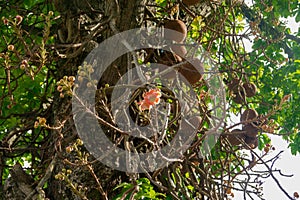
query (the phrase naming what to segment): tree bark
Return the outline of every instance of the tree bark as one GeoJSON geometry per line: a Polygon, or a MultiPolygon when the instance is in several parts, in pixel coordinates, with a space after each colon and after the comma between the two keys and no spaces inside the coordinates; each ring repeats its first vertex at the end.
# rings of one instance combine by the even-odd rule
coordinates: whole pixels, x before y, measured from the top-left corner
{"type": "MultiPolygon", "coordinates": [[[[65,50],[67,57],[59,61],[57,67],[57,80],[67,75],[76,75],[77,67],[81,65],[85,57],[90,51],[89,45],[95,43],[100,43],[116,33],[111,30],[110,24],[111,20],[115,20],[117,29],[121,32],[130,29],[140,27],[143,7],[145,2],[138,0],[117,1],[113,0],[99,1],[95,0],[59,1],[58,0],[54,3],[61,14],[62,20],[60,27],[58,31],[59,40],[61,44],[71,44],[82,43],[86,45],[78,48],[72,48],[65,50]],[[85,30],[82,25],[78,28],[81,19],[84,18],[87,24],[104,24],[98,27],[98,29],[104,29],[91,37],[92,30],[85,30]]],[[[71,167],[72,171],[72,182],[87,188],[85,194],[88,199],[110,199],[116,194],[113,190],[121,181],[125,177],[123,173],[111,169],[98,162],[94,162],[92,167],[107,197],[100,192],[97,187],[97,182],[90,172],[84,167],[71,167]]],[[[76,159],[69,154],[65,153],[65,148],[77,138],[76,133],[72,118],[71,109],[71,99],[65,99],[61,100],[56,94],[57,101],[53,107],[53,124],[58,124],[61,120],[62,116],[69,117],[69,119],[62,130],[57,130],[53,131],[52,141],[51,141],[53,149],[49,151],[47,156],[53,156],[57,150],[58,157],[70,160],[76,159]]],[[[65,159],[58,159],[56,166],[48,183],[49,183],[46,195],[49,199],[54,200],[79,199],[65,182],[60,180],[55,179],[55,175],[59,173],[64,169],[71,168],[62,161],[65,159]]],[[[127,69],[127,54],[118,59],[108,68],[100,81],[99,86],[102,86],[108,82],[111,86],[118,81],[120,74],[124,74],[127,69]]],[[[44,162],[49,163],[46,159],[44,162]]]]}

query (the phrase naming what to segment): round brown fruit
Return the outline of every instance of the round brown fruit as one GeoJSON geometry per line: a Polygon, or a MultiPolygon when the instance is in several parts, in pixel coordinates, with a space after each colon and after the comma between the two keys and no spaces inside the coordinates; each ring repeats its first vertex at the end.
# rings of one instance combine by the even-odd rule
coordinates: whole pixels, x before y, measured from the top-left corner
{"type": "Polygon", "coordinates": [[[168,39],[173,40],[177,42],[183,42],[186,37],[187,33],[187,28],[185,24],[180,20],[167,20],[165,23],[164,27],[167,29],[170,29],[175,31],[177,32],[167,32],[165,33],[165,37],[168,39]]]}
{"type": "Polygon", "coordinates": [[[264,148],[265,153],[268,153],[270,151],[270,147],[266,146],[264,148]]]}
{"type": "MultiPolygon", "coordinates": [[[[248,120],[253,120],[258,117],[258,114],[256,110],[252,109],[247,109],[242,113],[241,118],[241,122],[250,121],[248,120]]],[[[243,126],[243,130],[244,130],[246,135],[250,136],[248,137],[253,137],[257,136],[258,132],[259,129],[250,123],[245,123],[243,126]]]]}
{"type": "MultiPolygon", "coordinates": [[[[247,143],[249,147],[250,146],[251,149],[255,149],[258,145],[258,138],[256,137],[247,137],[246,135],[245,141],[246,145],[247,143]]],[[[246,147],[247,149],[249,148],[247,147],[246,147]]]]}
{"type": "Polygon", "coordinates": [[[184,0],[182,1],[185,5],[190,6],[194,5],[200,2],[199,0],[184,0]]]}
{"type": "Polygon", "coordinates": [[[193,85],[197,83],[197,82],[201,80],[203,72],[204,72],[204,68],[202,62],[198,59],[196,58],[186,63],[179,67],[179,71],[188,81],[191,85],[193,85]]]}
{"type": "Polygon", "coordinates": [[[232,146],[237,146],[235,145],[243,144],[241,143],[245,140],[245,136],[242,130],[238,129],[234,129],[234,131],[233,129],[227,137],[227,139],[232,146]]]}
{"type": "Polygon", "coordinates": [[[233,101],[238,104],[243,104],[246,100],[246,98],[243,92],[242,91],[238,91],[240,92],[237,92],[233,94],[234,96],[233,97],[233,101]]]}
{"type": "Polygon", "coordinates": [[[240,79],[236,78],[232,79],[227,85],[229,90],[233,91],[234,93],[238,93],[236,92],[240,91],[240,79]]]}
{"type": "Polygon", "coordinates": [[[255,96],[256,92],[257,92],[257,88],[255,84],[250,82],[248,83],[244,83],[243,86],[245,90],[246,95],[247,97],[251,97],[255,96]]]}
{"type": "Polygon", "coordinates": [[[185,47],[185,46],[178,44],[174,44],[172,45],[171,46],[171,50],[176,54],[179,56],[184,57],[186,55],[187,51],[185,47]]]}
{"type": "Polygon", "coordinates": [[[256,110],[252,109],[247,109],[242,113],[240,121],[242,122],[250,120],[252,120],[258,117],[258,114],[256,110]]]}
{"type": "Polygon", "coordinates": [[[243,125],[243,130],[246,136],[252,137],[256,137],[258,134],[259,129],[258,128],[253,126],[254,125],[248,124],[244,126],[243,125]]]}

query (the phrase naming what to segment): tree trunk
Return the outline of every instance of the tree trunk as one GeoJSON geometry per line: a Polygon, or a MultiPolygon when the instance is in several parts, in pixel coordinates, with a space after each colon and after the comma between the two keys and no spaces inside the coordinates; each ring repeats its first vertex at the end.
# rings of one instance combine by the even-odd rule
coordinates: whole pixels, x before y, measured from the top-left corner
{"type": "MultiPolygon", "coordinates": [[[[82,63],[85,57],[91,49],[90,46],[96,43],[100,43],[111,36],[115,34],[111,29],[110,22],[116,19],[116,27],[120,32],[139,27],[141,21],[143,4],[142,0],[133,0],[121,1],[107,0],[105,1],[89,0],[66,1],[55,1],[56,7],[60,12],[62,16],[61,28],[58,31],[60,43],[65,44],[87,43],[83,47],[67,49],[68,53],[66,59],[61,59],[58,64],[58,69],[57,80],[67,75],[75,75],[77,69],[82,63]],[[102,26],[96,28],[104,30],[92,36],[88,35],[93,31],[83,29],[84,25],[78,28],[78,23],[84,18],[86,24],[92,24],[103,23],[102,26]]],[[[97,185],[97,181],[88,169],[84,167],[73,167],[62,162],[65,159],[59,159],[50,178],[46,196],[52,200],[80,199],[64,181],[55,179],[55,175],[59,173],[64,169],[72,169],[71,181],[88,190],[85,192],[87,199],[106,199],[105,195],[107,195],[107,199],[111,199],[115,194],[113,190],[117,185],[121,183],[122,175],[124,179],[123,173],[113,170],[99,162],[94,162],[92,167],[103,189],[102,193],[97,185]]],[[[51,143],[53,147],[48,153],[47,159],[55,154],[71,161],[76,159],[70,154],[65,153],[65,148],[73,142],[77,137],[71,114],[71,99],[60,99],[57,95],[57,101],[53,108],[53,124],[58,125],[63,116],[70,116],[63,129],[58,131],[53,131],[51,143]]],[[[113,63],[106,71],[100,81],[98,86],[102,86],[107,83],[111,85],[115,83],[119,79],[119,75],[125,73],[127,69],[127,56],[124,55],[113,63]]]]}

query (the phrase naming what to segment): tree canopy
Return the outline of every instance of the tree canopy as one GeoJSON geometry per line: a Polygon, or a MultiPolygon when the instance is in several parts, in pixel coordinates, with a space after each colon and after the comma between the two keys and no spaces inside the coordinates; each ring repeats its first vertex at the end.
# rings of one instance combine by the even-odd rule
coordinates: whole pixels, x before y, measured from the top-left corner
{"type": "MultiPolygon", "coordinates": [[[[95,0],[74,1],[13,0],[0,2],[0,87],[0,141],[0,172],[1,178],[0,195],[2,199],[161,199],[232,199],[236,193],[242,193],[245,199],[264,199],[260,184],[266,176],[271,176],[288,199],[299,198],[299,193],[289,194],[275,175],[275,166],[281,152],[272,158],[265,159],[271,151],[276,152],[269,135],[275,135],[288,142],[291,153],[296,156],[300,153],[300,134],[299,130],[300,112],[299,100],[300,74],[300,27],[294,32],[286,24],[288,18],[300,22],[299,1],[254,0],[247,2],[240,0],[154,0],[103,1],[95,0]],[[98,129],[87,122],[84,126],[76,124],[80,119],[88,119],[86,113],[96,119],[107,138],[119,148],[132,153],[150,153],[174,143],[184,149],[185,144],[175,136],[182,130],[192,130],[196,133],[178,159],[166,158],[168,165],[151,171],[135,172],[123,172],[102,162],[100,156],[90,151],[93,141],[98,141],[98,135],[93,133],[84,137],[78,132],[83,129],[98,129]],[[112,37],[137,28],[164,28],[180,32],[165,32],[164,48],[149,47],[131,50],[128,46],[139,40],[134,35],[121,42],[126,47],[102,45],[112,37]],[[122,119],[132,119],[134,126],[155,133],[153,137],[134,137],[132,125],[123,130],[114,111],[120,113],[122,119]],[[207,155],[203,155],[201,148],[213,127],[221,133],[214,138],[213,146],[207,155]],[[105,70],[94,67],[95,59],[101,67],[105,60],[123,48],[130,51],[113,61],[105,70]],[[124,114],[116,108],[125,94],[129,96],[128,112],[124,114]],[[140,84],[129,94],[135,79],[146,80],[147,84],[140,84]],[[209,75],[216,76],[220,85],[209,85],[209,75]],[[251,169],[256,165],[264,166],[266,170],[262,172],[255,172],[251,169]],[[172,68],[171,73],[164,74],[159,70],[172,68]],[[124,77],[133,71],[132,82],[124,77]],[[103,73],[99,80],[92,79],[99,72],[103,73]],[[209,56],[209,62],[201,60],[204,54],[209,56]],[[155,129],[152,121],[165,128],[155,129]],[[88,105],[90,93],[95,102],[88,105]],[[166,84],[170,82],[176,86],[170,89],[166,84]],[[213,87],[225,90],[214,93],[213,87]],[[86,107],[75,110],[80,103],[86,107]],[[87,95],[81,100],[79,93],[87,95]],[[187,118],[191,112],[194,118],[187,118]]],[[[102,148],[105,144],[99,143],[97,147],[102,148]]]]}

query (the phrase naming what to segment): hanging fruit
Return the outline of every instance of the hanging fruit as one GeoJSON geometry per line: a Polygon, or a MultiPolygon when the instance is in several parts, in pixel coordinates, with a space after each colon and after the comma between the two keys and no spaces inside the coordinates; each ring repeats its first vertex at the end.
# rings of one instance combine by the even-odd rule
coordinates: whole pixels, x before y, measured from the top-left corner
{"type": "Polygon", "coordinates": [[[193,85],[200,81],[202,77],[204,70],[203,63],[198,59],[196,58],[186,63],[181,66],[180,66],[178,71],[184,76],[191,85],[193,85]]]}
{"type": "Polygon", "coordinates": [[[255,96],[256,92],[257,92],[257,88],[255,84],[250,82],[247,82],[243,84],[243,89],[244,87],[245,91],[247,97],[251,97],[255,96]]]}
{"type": "Polygon", "coordinates": [[[169,31],[165,33],[165,38],[171,40],[178,42],[180,42],[179,43],[184,41],[186,37],[187,33],[187,28],[185,24],[185,23],[180,20],[166,20],[164,24],[164,28],[169,29],[176,31],[177,32],[169,31]]]}

